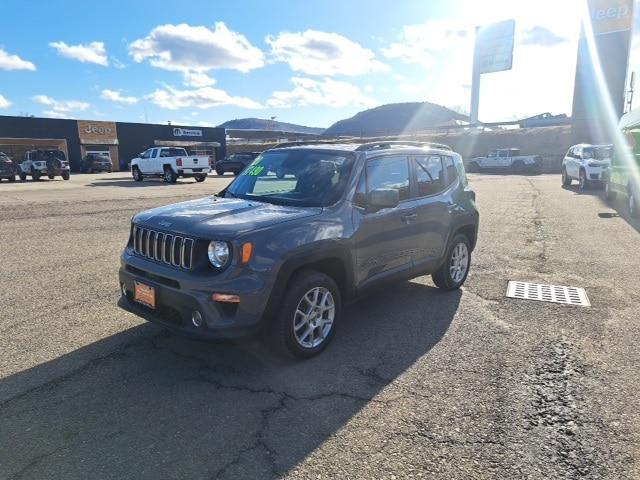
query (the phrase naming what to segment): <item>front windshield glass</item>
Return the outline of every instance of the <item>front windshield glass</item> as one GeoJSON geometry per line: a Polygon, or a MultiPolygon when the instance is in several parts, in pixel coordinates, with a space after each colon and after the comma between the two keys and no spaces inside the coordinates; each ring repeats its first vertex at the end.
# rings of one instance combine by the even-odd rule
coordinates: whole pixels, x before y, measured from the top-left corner
{"type": "Polygon", "coordinates": [[[599,160],[610,159],[612,151],[612,147],[607,146],[605,147],[590,147],[584,148],[583,153],[583,157],[586,159],[594,159],[599,160]]]}
{"type": "Polygon", "coordinates": [[[354,158],[353,154],[313,150],[292,149],[269,151],[257,157],[227,189],[230,196],[286,205],[313,206],[328,206],[338,201],[344,191],[353,166],[354,158]]]}

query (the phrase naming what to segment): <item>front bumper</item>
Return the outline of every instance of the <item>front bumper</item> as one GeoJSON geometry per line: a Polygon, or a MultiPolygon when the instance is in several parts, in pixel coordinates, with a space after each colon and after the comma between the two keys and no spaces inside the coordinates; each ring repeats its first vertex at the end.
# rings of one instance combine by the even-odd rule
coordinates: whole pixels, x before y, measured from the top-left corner
{"type": "Polygon", "coordinates": [[[599,167],[588,167],[584,170],[586,170],[586,176],[589,181],[594,182],[602,182],[606,178],[606,174],[608,171],[608,169],[599,167]]]}
{"type": "Polygon", "coordinates": [[[191,272],[153,263],[125,252],[123,256],[119,276],[120,289],[123,294],[119,303],[120,307],[149,321],[160,325],[172,331],[192,337],[208,339],[226,339],[246,337],[255,334],[261,330],[269,292],[265,284],[257,277],[229,279],[191,275],[191,272]],[[152,309],[134,301],[134,289],[135,281],[155,288],[156,309],[152,309]],[[213,293],[224,293],[240,295],[240,304],[216,302],[211,297],[213,293]],[[203,318],[202,326],[195,326],[191,319],[194,311],[198,311],[203,318]]]}

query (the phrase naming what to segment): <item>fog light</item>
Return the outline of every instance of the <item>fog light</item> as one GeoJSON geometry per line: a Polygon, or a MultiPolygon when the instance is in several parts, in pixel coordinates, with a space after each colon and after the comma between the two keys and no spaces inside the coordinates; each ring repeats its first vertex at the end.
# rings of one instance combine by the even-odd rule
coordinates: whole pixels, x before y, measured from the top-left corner
{"type": "Polygon", "coordinates": [[[238,295],[228,294],[219,293],[215,293],[211,296],[214,301],[228,303],[240,303],[240,298],[238,295]]]}
{"type": "Polygon", "coordinates": [[[199,311],[193,311],[191,321],[192,319],[192,324],[196,327],[201,327],[203,323],[203,319],[202,316],[199,311]]]}

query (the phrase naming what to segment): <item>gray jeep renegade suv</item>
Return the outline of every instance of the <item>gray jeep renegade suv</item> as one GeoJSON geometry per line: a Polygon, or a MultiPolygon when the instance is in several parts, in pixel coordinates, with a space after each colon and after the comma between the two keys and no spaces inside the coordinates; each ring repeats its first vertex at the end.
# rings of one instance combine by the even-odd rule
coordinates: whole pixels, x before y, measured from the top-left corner
{"type": "Polygon", "coordinates": [[[282,351],[297,357],[309,357],[325,349],[341,321],[342,303],[375,286],[431,273],[435,285],[447,291],[459,288],[465,282],[476,241],[479,221],[474,192],[469,190],[461,157],[444,146],[401,142],[362,144],[282,144],[261,154],[229,186],[217,195],[149,210],[133,216],[129,241],[122,255],[119,277],[122,294],[121,307],[175,331],[206,338],[230,338],[258,333],[268,334],[282,351]],[[284,178],[276,174],[286,170],[284,178]]]}

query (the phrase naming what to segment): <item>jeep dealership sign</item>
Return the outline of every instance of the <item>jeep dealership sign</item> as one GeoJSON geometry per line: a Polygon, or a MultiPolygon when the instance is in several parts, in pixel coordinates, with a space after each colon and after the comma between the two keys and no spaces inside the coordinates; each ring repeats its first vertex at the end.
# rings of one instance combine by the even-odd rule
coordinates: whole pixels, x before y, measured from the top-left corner
{"type": "Polygon", "coordinates": [[[177,127],[173,128],[173,136],[178,137],[188,136],[189,137],[202,137],[203,135],[202,130],[198,129],[189,129],[177,127]]]}
{"type": "Polygon", "coordinates": [[[78,128],[78,132],[81,144],[112,145],[117,145],[118,142],[116,126],[115,122],[95,121],[88,121],[80,120],[77,122],[78,128]]]}

